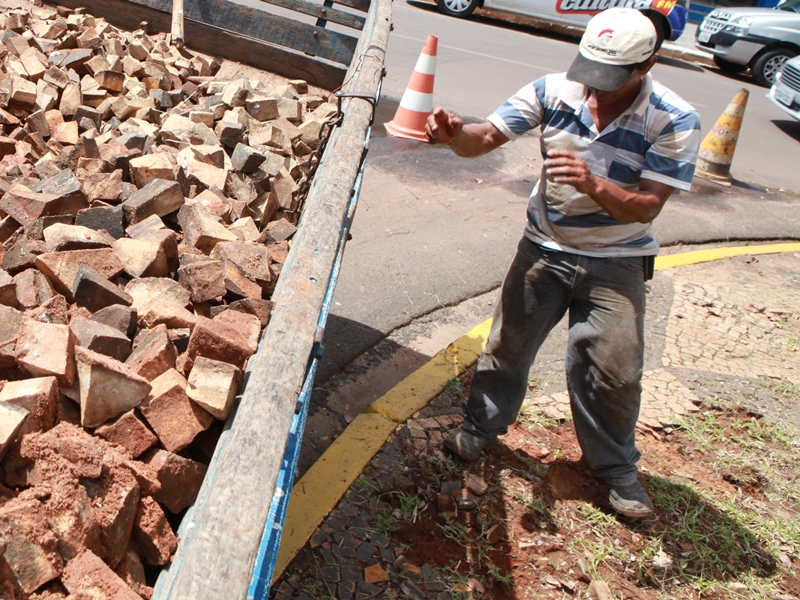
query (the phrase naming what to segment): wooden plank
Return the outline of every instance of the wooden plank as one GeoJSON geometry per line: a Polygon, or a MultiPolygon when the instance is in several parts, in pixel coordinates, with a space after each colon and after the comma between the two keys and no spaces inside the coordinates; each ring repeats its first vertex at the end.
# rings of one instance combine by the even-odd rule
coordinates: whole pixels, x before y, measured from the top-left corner
{"type": "MultiPolygon", "coordinates": [[[[228,59],[288,77],[305,79],[311,84],[327,89],[335,89],[343,82],[347,67],[298,53],[266,42],[245,37],[186,19],[184,23],[185,45],[191,50],[212,55],[223,55],[228,59]]],[[[72,8],[85,7],[89,13],[106,19],[115,26],[134,31],[142,21],[147,21],[150,32],[169,32],[171,27],[171,16],[161,11],[119,0],[47,0],[50,2],[72,8]]]]}
{"type": "Polygon", "coordinates": [[[365,17],[357,15],[321,5],[308,2],[301,0],[262,0],[262,2],[288,9],[300,13],[326,20],[330,22],[360,30],[364,27],[365,17]]]}
{"type": "MultiPolygon", "coordinates": [[[[185,0],[184,15],[185,19],[209,25],[227,31],[265,41],[300,52],[343,64],[350,64],[358,39],[357,38],[254,8],[233,3],[228,0],[185,0]]],[[[126,0],[131,3],[171,14],[172,9],[170,0],[126,0]]]]}
{"type": "MultiPolygon", "coordinates": [[[[333,132],[316,174],[290,254],[274,295],[276,307],[251,366],[240,405],[216,451],[199,496],[181,532],[181,543],[168,571],[162,572],[154,596],[155,600],[199,598],[206,600],[240,600],[245,598],[267,517],[290,427],[309,362],[321,309],[337,253],[344,236],[344,224],[366,144],[373,106],[361,98],[343,100],[344,123],[333,132]]],[[[345,91],[377,94],[388,39],[391,13],[391,0],[374,0],[354,60],[348,71],[345,91]]]]}
{"type": "Polygon", "coordinates": [[[335,3],[354,8],[361,11],[366,12],[369,10],[370,4],[370,0],[334,0],[335,3]]]}

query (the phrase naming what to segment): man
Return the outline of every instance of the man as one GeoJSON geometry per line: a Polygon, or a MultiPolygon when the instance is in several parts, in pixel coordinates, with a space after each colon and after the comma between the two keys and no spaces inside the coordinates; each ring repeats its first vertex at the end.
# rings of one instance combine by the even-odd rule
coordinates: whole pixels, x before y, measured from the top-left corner
{"type": "Polygon", "coordinates": [[[492,448],[516,419],[526,393],[528,375],[540,345],[565,313],[570,313],[566,373],[574,424],[586,465],[609,487],[609,502],[618,513],[638,519],[652,516],[653,505],[637,477],[638,451],[633,438],[640,405],[646,280],[659,247],[649,227],[675,189],[690,190],[700,138],[699,116],[689,104],[650,77],[659,39],[651,21],[636,9],[612,8],[592,17],[581,40],[578,55],[566,74],[547,75],[521,89],[482,123],[465,125],[457,116],[437,106],[428,120],[425,131],[430,141],[448,144],[459,156],[476,157],[486,153],[532,129],[539,127],[544,166],[530,199],[524,235],[505,280],[486,347],[477,364],[461,428],[445,440],[445,447],[467,461],[476,460],[484,449],[492,448]]]}

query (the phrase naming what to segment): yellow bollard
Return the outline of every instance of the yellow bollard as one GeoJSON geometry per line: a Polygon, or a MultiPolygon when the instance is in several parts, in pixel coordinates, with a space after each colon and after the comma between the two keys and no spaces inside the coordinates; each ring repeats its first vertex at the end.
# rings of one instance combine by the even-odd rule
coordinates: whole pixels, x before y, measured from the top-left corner
{"type": "Polygon", "coordinates": [[[699,151],[695,175],[702,177],[719,184],[727,186],[731,186],[730,168],[749,93],[748,89],[742,88],[736,95],[702,142],[699,151]]]}

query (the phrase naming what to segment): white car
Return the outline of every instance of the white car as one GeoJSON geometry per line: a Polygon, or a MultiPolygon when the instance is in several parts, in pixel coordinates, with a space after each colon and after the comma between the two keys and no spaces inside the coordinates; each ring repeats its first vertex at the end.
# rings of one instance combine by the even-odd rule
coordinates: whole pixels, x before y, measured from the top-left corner
{"type": "Polygon", "coordinates": [[[796,119],[800,120],[800,55],[786,61],[777,75],[768,95],[768,98],[777,106],[796,119]]]}
{"type": "Polygon", "coordinates": [[[588,2],[581,0],[435,0],[440,12],[455,17],[468,17],[479,7],[521,15],[558,24],[583,28],[591,17],[605,9],[613,7],[630,7],[638,9],[651,18],[664,39],[672,41],[677,40],[685,28],[688,19],[687,0],[605,0],[601,2],[596,0],[588,2]]]}

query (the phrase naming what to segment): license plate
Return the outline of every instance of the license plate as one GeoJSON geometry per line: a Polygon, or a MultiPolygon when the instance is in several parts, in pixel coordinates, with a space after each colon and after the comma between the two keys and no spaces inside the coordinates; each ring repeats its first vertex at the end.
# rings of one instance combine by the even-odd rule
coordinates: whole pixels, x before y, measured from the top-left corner
{"type": "Polygon", "coordinates": [[[711,34],[710,32],[706,31],[700,31],[698,34],[698,42],[703,43],[708,42],[710,38],[711,34]]]}
{"type": "Polygon", "coordinates": [[[775,98],[782,103],[788,106],[791,106],[794,100],[795,95],[793,91],[783,86],[779,86],[781,87],[776,87],[775,94],[775,98]]]}

